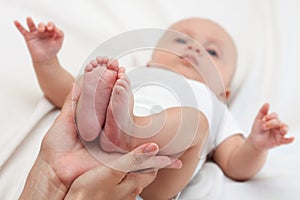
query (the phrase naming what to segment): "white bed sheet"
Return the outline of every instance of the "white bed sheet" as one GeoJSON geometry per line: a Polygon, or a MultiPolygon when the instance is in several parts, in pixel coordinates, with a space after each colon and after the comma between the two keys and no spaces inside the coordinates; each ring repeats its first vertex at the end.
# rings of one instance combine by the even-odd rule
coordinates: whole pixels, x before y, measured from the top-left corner
{"type": "MultiPolygon", "coordinates": [[[[0,193],[1,199],[15,199],[22,188],[25,178],[38,152],[41,139],[58,112],[43,98],[38,86],[26,47],[22,38],[13,25],[14,18],[25,22],[25,17],[31,15],[36,21],[47,20],[53,20],[65,31],[65,40],[64,45],[59,55],[62,63],[72,74],[76,75],[81,65],[92,50],[102,42],[114,35],[137,28],[151,27],[163,28],[180,19],[193,16],[210,18],[218,22],[227,29],[237,43],[239,54],[238,70],[234,80],[233,93],[230,106],[243,128],[249,130],[253,119],[260,105],[266,101],[271,102],[271,109],[278,112],[283,120],[289,124],[292,135],[297,136],[300,130],[298,121],[300,117],[299,96],[300,86],[298,79],[300,60],[298,54],[300,50],[300,27],[298,22],[300,5],[299,1],[293,0],[247,0],[243,1],[235,0],[218,1],[190,0],[141,1],[137,0],[75,1],[42,1],[0,0],[0,53],[1,57],[0,92],[0,193]]],[[[212,163],[191,184],[182,194],[181,199],[279,199],[300,199],[300,174],[298,170],[300,166],[300,144],[297,139],[293,145],[272,150],[264,168],[256,177],[247,182],[235,182],[226,178],[220,172],[212,163]],[[217,183],[211,180],[218,173],[217,183]]]]}

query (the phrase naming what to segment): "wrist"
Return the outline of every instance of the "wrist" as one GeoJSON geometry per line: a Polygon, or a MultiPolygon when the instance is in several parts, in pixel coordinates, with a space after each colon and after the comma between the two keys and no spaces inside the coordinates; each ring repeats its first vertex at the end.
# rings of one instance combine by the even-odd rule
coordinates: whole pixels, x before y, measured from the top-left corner
{"type": "Polygon", "coordinates": [[[58,59],[59,58],[55,55],[41,60],[36,60],[32,59],[32,62],[35,68],[38,69],[42,67],[57,66],[59,62],[58,59]]]}
{"type": "Polygon", "coordinates": [[[64,198],[66,193],[67,193],[67,189],[65,186],[56,175],[52,168],[51,167],[48,163],[38,158],[32,168],[28,176],[24,187],[19,199],[22,200],[32,199],[47,200],[60,200],[64,198]]]}
{"type": "Polygon", "coordinates": [[[265,149],[257,147],[257,145],[255,145],[255,143],[251,137],[251,134],[245,141],[245,143],[254,153],[259,154],[266,154],[268,153],[268,149],[265,149]]]}

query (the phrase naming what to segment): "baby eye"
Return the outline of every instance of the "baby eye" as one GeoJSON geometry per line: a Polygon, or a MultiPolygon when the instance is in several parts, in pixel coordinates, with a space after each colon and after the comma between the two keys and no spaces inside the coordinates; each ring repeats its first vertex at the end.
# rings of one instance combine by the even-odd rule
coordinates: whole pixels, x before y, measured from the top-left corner
{"type": "Polygon", "coordinates": [[[207,51],[210,55],[214,57],[218,57],[219,56],[217,51],[216,50],[208,49],[207,51]]]}
{"type": "Polygon", "coordinates": [[[182,38],[179,38],[175,39],[176,42],[182,44],[186,44],[188,42],[184,39],[182,38]]]}

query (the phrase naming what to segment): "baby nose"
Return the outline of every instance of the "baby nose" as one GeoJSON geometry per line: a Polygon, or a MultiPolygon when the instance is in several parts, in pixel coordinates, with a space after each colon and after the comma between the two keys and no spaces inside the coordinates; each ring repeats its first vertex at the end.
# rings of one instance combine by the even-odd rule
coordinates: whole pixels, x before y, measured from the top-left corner
{"type": "Polygon", "coordinates": [[[193,45],[188,45],[188,49],[190,50],[194,50],[196,52],[200,54],[201,52],[199,48],[195,47],[191,46],[193,45]]]}

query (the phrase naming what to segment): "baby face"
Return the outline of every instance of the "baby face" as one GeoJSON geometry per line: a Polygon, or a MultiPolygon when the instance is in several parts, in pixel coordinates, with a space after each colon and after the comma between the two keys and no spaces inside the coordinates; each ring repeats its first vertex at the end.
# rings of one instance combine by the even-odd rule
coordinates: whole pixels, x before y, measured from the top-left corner
{"type": "MultiPolygon", "coordinates": [[[[204,79],[203,79],[195,66],[200,66],[205,64],[203,57],[203,51],[207,52],[211,58],[223,80],[224,87],[228,90],[235,69],[237,58],[237,53],[235,45],[233,41],[226,31],[218,25],[208,20],[197,18],[192,18],[180,21],[172,25],[170,29],[184,34],[168,34],[166,34],[162,37],[157,46],[158,48],[167,49],[169,51],[155,50],[152,56],[152,60],[150,61],[149,65],[153,64],[170,69],[188,78],[205,83],[204,79]],[[177,53],[171,53],[170,51],[173,51],[177,53]],[[200,44],[203,48],[199,48],[200,44]]],[[[212,67],[211,65],[207,67],[212,67]]]]}

